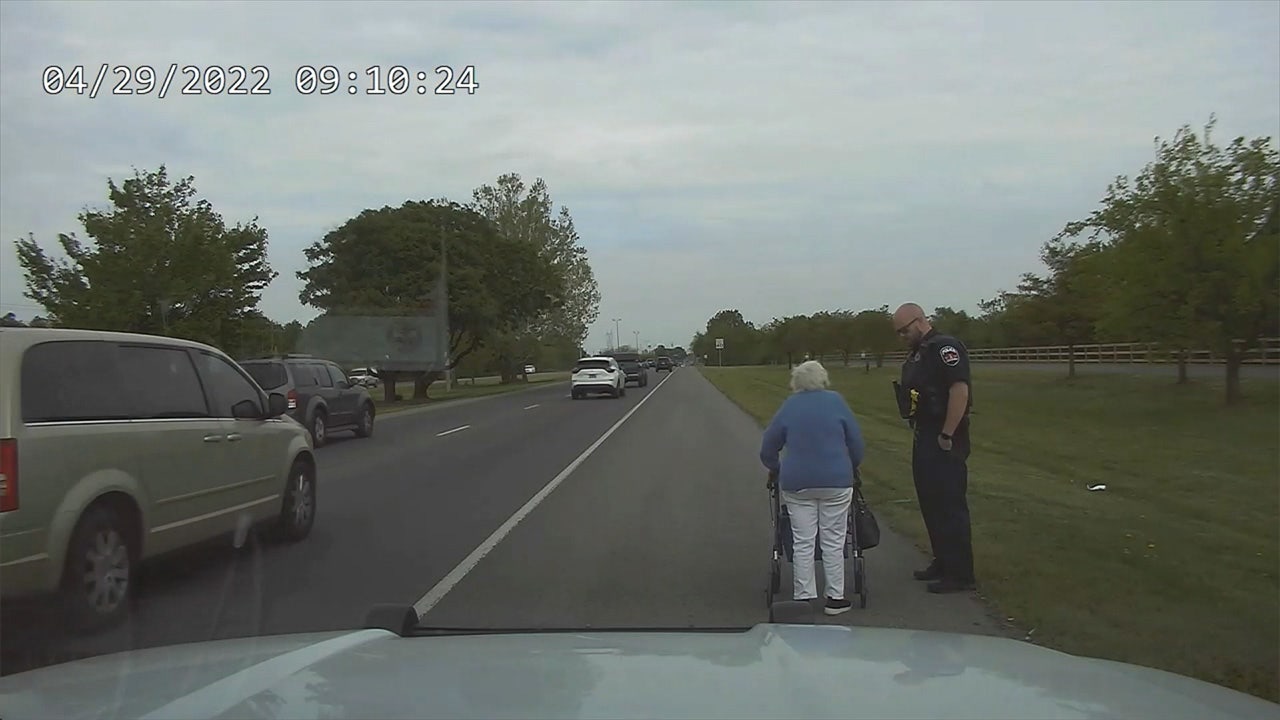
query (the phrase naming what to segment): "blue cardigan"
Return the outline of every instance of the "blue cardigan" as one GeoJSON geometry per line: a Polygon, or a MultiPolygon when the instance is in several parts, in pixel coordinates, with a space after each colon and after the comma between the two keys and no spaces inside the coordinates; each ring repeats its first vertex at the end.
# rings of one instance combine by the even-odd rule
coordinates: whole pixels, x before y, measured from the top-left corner
{"type": "Polygon", "coordinates": [[[760,453],[761,462],[772,472],[778,472],[780,489],[790,491],[808,488],[839,488],[852,487],[854,470],[860,465],[864,452],[864,443],[857,420],[841,394],[831,390],[815,390],[794,393],[788,397],[765,430],[760,453]],[[786,451],[780,462],[779,455],[785,445],[786,451]]]}

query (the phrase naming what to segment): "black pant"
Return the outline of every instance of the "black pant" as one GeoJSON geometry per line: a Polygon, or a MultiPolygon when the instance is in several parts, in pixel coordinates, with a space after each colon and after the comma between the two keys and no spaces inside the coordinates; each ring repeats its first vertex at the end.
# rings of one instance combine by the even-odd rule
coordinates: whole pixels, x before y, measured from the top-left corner
{"type": "Polygon", "coordinates": [[[971,449],[967,432],[954,436],[951,451],[944,451],[938,444],[939,428],[918,427],[914,436],[912,457],[913,477],[921,512],[927,529],[934,558],[940,569],[943,579],[968,583],[974,582],[974,572],[969,513],[966,496],[967,488],[967,458],[971,449]]]}

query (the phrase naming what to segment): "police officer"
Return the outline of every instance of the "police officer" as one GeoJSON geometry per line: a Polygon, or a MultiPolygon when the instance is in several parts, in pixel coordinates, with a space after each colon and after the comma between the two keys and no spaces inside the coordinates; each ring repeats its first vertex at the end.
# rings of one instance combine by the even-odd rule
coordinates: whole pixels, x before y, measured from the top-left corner
{"type": "Polygon", "coordinates": [[[901,413],[910,419],[914,432],[912,455],[913,475],[920,509],[930,538],[933,560],[927,568],[913,573],[916,579],[929,582],[927,589],[933,593],[963,592],[975,586],[969,514],[967,503],[967,458],[970,452],[969,417],[970,407],[970,367],[966,348],[957,338],[936,332],[919,304],[907,303],[898,308],[893,317],[894,328],[910,347],[898,390],[901,413]]]}

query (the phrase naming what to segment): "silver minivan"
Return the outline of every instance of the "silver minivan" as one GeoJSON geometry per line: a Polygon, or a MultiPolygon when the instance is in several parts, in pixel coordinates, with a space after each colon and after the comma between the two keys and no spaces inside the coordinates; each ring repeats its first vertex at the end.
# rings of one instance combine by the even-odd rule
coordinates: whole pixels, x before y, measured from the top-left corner
{"type": "Polygon", "coordinates": [[[78,329],[0,328],[0,595],[7,597],[56,593],[68,626],[86,631],[113,624],[127,615],[139,561],[259,523],[270,523],[286,541],[305,538],[315,523],[317,464],[306,429],[284,415],[287,400],[280,394],[267,395],[234,361],[212,346],[168,337],[78,329]]]}

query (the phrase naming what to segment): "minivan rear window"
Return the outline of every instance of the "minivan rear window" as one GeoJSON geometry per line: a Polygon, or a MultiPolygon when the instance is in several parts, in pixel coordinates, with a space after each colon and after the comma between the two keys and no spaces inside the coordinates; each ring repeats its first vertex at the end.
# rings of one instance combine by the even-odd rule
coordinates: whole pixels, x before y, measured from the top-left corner
{"type": "Polygon", "coordinates": [[[242,363],[241,367],[254,379],[262,389],[269,391],[287,384],[287,377],[283,363],[242,363]]]}
{"type": "Polygon", "coordinates": [[[127,393],[118,376],[118,347],[115,343],[98,341],[52,341],[37,344],[27,349],[22,358],[20,386],[22,418],[27,423],[84,420],[121,420],[130,418],[132,408],[127,393]]]}

